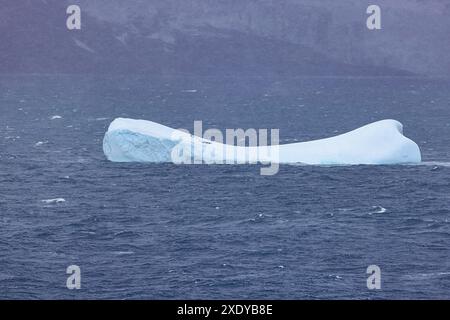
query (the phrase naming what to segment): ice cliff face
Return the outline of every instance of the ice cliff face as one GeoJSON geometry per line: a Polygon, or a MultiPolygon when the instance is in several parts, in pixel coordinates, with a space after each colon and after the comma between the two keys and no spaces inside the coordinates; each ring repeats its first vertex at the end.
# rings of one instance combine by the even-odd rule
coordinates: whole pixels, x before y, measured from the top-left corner
{"type": "Polygon", "coordinates": [[[0,25],[4,31],[0,36],[0,72],[43,72],[100,73],[109,72],[128,73],[139,72],[168,75],[192,74],[199,75],[400,75],[412,73],[426,75],[448,75],[450,71],[450,18],[450,3],[446,0],[378,0],[374,1],[362,0],[245,0],[137,0],[133,1],[109,0],[78,0],[82,13],[82,31],[68,31],[65,27],[65,8],[74,1],[22,0],[23,5],[13,2],[4,4],[0,13],[0,25]],[[382,30],[370,31],[366,28],[366,9],[369,4],[378,4],[382,10],[382,30]]]}

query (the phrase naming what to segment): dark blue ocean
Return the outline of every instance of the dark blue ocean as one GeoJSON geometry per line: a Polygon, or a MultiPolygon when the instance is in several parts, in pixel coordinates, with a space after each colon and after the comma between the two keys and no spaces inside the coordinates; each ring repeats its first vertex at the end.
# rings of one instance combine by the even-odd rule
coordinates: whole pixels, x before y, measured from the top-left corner
{"type": "Polygon", "coordinates": [[[59,75],[2,75],[0,79],[0,299],[392,299],[450,299],[450,80],[410,78],[215,78],[59,75]],[[193,130],[193,120],[202,120],[204,128],[279,128],[282,144],[332,136],[381,119],[393,118],[403,123],[405,134],[420,146],[424,163],[420,165],[322,167],[282,165],[277,176],[261,176],[259,165],[192,165],[117,163],[108,162],[103,155],[102,140],[109,123],[116,117],[147,119],[172,127],[193,130]],[[69,290],[66,286],[66,267],[77,264],[81,269],[81,290],[69,290]],[[381,290],[369,290],[366,285],[368,265],[378,265],[381,270],[381,290]],[[65,199],[58,202],[44,201],[58,198],[65,199]]]}

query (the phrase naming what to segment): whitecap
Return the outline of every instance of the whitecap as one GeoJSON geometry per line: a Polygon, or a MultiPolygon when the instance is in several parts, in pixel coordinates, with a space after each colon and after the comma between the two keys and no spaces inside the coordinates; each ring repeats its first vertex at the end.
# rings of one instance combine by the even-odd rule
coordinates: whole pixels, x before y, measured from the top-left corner
{"type": "Polygon", "coordinates": [[[53,199],[45,199],[40,201],[43,202],[47,204],[52,204],[63,203],[67,201],[63,198],[55,198],[53,199]]]}
{"type": "Polygon", "coordinates": [[[117,252],[113,252],[113,254],[118,255],[130,255],[135,253],[132,251],[115,251],[117,252]]]}
{"type": "Polygon", "coordinates": [[[107,117],[99,117],[95,118],[88,118],[88,121],[104,121],[110,119],[107,117]]]}
{"type": "Polygon", "coordinates": [[[49,142],[47,141],[38,141],[34,146],[36,147],[41,146],[49,142]]]}
{"type": "Polygon", "coordinates": [[[384,213],[388,210],[387,209],[381,206],[372,206],[373,209],[375,209],[375,211],[370,212],[369,215],[375,214],[379,214],[384,213]]]}
{"type": "Polygon", "coordinates": [[[80,233],[84,234],[95,235],[96,233],[97,232],[89,231],[80,231],[80,233]]]}

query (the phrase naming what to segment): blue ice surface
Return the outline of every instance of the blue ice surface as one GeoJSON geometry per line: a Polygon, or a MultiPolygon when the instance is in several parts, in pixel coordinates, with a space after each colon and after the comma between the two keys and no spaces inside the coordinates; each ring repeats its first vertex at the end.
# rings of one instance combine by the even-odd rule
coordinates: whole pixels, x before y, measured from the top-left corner
{"type": "Polygon", "coordinates": [[[128,130],[117,130],[106,134],[103,140],[103,149],[106,156],[116,162],[127,162],[131,161],[138,162],[152,162],[156,163],[167,162],[171,162],[171,152],[173,147],[177,145],[177,142],[166,139],[158,139],[154,137],[138,133],[128,130]],[[120,153],[114,152],[120,149],[120,153]]]}

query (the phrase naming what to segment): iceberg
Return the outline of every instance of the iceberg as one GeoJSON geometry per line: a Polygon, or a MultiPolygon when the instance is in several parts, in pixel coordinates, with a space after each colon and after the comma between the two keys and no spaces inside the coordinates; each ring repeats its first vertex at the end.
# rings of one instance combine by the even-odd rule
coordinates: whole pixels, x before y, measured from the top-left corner
{"type": "Polygon", "coordinates": [[[104,137],[103,144],[103,150],[107,159],[114,162],[142,162],[161,163],[165,162],[182,163],[237,163],[281,163],[292,164],[297,163],[313,165],[356,165],[360,164],[375,165],[420,163],[421,159],[420,149],[416,143],[403,135],[403,127],[401,123],[395,120],[383,120],[371,123],[349,132],[329,138],[304,142],[275,145],[249,147],[229,145],[192,135],[188,132],[168,127],[151,121],[117,118],[110,125],[104,137]]]}

